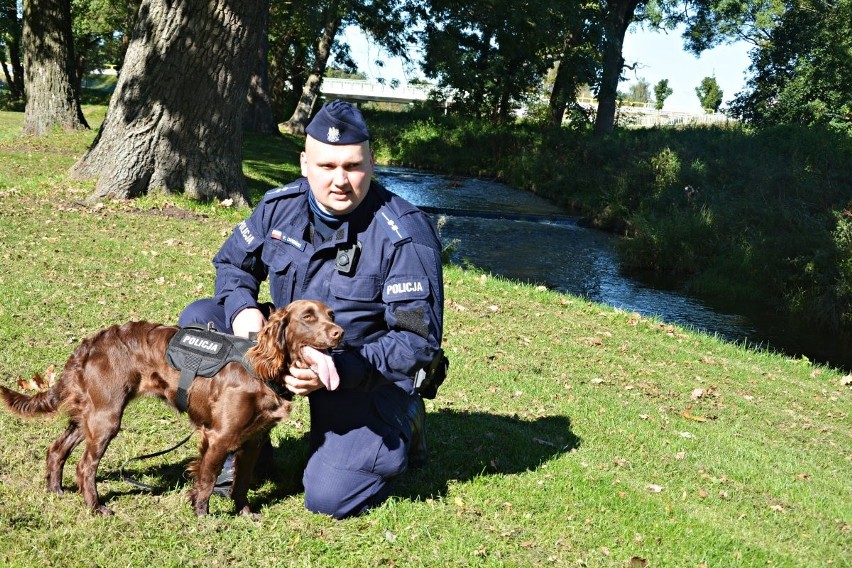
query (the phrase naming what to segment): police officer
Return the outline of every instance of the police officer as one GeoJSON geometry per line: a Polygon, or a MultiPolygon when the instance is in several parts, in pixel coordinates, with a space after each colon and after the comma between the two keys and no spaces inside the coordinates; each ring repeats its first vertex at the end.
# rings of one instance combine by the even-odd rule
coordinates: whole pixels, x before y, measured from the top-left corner
{"type": "MultiPolygon", "coordinates": [[[[440,356],[443,320],[443,288],[440,243],[435,226],[424,213],[372,180],[373,162],[368,129],[360,112],[351,104],[336,100],[324,106],[306,129],[307,137],[300,160],[302,177],[285,186],[269,190],[249,218],[240,223],[212,260],[216,270],[215,297],[196,301],[182,312],[179,325],[213,323],[219,330],[244,336],[262,327],[269,309],[257,301],[261,282],[268,279],[273,305],[281,307],[299,298],[322,300],[334,310],[336,322],[345,330],[344,341],[330,359],[341,381],[334,391],[325,387],[314,370],[292,368],[284,380],[289,390],[310,400],[310,456],[303,476],[306,509],[340,518],[357,515],[387,499],[392,480],[425,457],[424,404],[415,387],[414,378],[440,356]]],[[[314,365],[325,364],[317,356],[314,365]]]]}

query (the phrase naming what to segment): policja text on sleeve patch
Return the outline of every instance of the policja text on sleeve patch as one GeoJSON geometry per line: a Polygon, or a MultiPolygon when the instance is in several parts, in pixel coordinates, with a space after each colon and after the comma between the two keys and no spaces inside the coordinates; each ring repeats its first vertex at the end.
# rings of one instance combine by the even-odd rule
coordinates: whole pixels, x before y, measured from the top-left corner
{"type": "Polygon", "coordinates": [[[389,302],[419,299],[424,299],[428,297],[430,292],[428,279],[425,277],[402,277],[387,280],[385,283],[383,291],[383,300],[389,302]]]}

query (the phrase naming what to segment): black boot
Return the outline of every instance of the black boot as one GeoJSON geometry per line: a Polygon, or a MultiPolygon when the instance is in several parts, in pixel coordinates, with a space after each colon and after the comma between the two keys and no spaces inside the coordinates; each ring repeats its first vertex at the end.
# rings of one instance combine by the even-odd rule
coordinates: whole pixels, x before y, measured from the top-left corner
{"type": "Polygon", "coordinates": [[[425,405],[423,399],[419,395],[415,395],[407,410],[408,417],[412,427],[412,436],[408,456],[410,468],[419,468],[425,465],[428,457],[427,446],[425,420],[425,405]]]}
{"type": "MultiPolygon", "coordinates": [[[[270,437],[267,433],[262,440],[257,461],[253,473],[255,480],[262,480],[271,477],[271,471],[273,467],[273,449],[270,437]]],[[[234,454],[229,454],[226,458],[222,470],[216,480],[214,487],[213,493],[225,497],[230,497],[235,471],[235,461],[234,454]]]]}
{"type": "Polygon", "coordinates": [[[224,462],[222,470],[217,478],[214,486],[213,493],[227,498],[231,496],[231,492],[235,471],[235,461],[234,454],[229,454],[224,462]]]}

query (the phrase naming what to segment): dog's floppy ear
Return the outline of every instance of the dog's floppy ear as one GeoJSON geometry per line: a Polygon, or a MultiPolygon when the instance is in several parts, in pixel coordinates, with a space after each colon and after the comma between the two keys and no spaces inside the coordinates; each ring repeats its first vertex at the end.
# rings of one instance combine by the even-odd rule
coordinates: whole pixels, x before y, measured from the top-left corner
{"type": "Polygon", "coordinates": [[[282,371],[286,371],[287,361],[287,353],[284,347],[286,328],[289,322],[290,314],[288,308],[273,311],[270,315],[266,324],[258,334],[257,345],[250,349],[247,355],[257,377],[266,381],[280,378],[282,371]]]}

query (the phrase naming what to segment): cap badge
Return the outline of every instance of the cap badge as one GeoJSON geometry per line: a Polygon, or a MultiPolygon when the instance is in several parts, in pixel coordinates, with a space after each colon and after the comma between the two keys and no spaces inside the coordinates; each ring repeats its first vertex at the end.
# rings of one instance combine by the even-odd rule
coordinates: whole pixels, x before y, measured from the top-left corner
{"type": "Polygon", "coordinates": [[[329,143],[337,143],[340,139],[340,132],[338,128],[334,127],[329,127],[327,135],[327,139],[329,143]]]}

